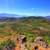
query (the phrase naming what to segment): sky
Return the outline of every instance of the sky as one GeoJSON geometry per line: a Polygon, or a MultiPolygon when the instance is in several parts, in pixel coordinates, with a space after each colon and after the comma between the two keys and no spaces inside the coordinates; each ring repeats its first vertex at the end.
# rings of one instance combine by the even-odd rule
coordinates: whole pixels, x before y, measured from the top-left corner
{"type": "Polygon", "coordinates": [[[0,13],[5,13],[14,14],[23,15],[27,15],[40,16],[46,16],[50,15],[50,0],[0,0],[0,13]]]}

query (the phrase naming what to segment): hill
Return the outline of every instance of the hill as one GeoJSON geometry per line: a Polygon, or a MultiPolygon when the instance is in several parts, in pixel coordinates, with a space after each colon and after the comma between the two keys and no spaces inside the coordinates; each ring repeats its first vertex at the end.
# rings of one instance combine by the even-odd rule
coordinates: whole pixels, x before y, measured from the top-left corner
{"type": "MultiPolygon", "coordinates": [[[[26,37],[26,45],[27,45],[28,49],[31,49],[29,48],[30,43],[34,43],[34,41],[36,39],[36,37],[39,37],[39,36],[43,37],[43,39],[44,41],[47,42],[48,45],[50,45],[50,22],[48,21],[48,19],[46,20],[46,17],[40,17],[39,15],[37,18],[36,16],[20,17],[20,18],[16,18],[16,17],[2,17],[0,18],[0,46],[3,46],[1,48],[4,48],[5,45],[7,47],[8,46],[7,43],[9,43],[9,39],[12,40],[13,42],[15,42],[16,45],[16,40],[18,36],[23,35],[26,37]],[[8,42],[7,42],[7,39],[8,39],[8,42]],[[2,43],[4,43],[2,44],[2,43]],[[4,42],[5,42],[5,43],[4,42]],[[3,45],[4,44],[4,45],[3,45]]],[[[10,43],[12,46],[15,46],[13,45],[14,43],[12,44],[12,42],[10,43]]]]}

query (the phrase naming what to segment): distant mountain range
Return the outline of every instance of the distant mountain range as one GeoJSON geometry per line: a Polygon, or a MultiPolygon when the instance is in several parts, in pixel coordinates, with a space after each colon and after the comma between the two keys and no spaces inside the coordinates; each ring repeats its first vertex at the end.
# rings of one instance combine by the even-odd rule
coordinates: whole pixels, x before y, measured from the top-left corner
{"type": "Polygon", "coordinates": [[[13,14],[4,13],[0,13],[0,22],[3,21],[8,21],[6,20],[13,21],[18,20],[16,19],[20,16],[19,15],[13,14]]]}
{"type": "MultiPolygon", "coordinates": [[[[0,17],[23,17],[22,15],[16,15],[16,14],[0,13],[0,17]]],[[[49,20],[50,16],[47,16],[45,18],[48,18],[49,20]]],[[[35,16],[35,17],[43,17],[43,16],[35,16]]],[[[29,16],[29,17],[31,17],[29,16]]],[[[25,16],[24,16],[25,17],[25,16]]]]}
{"type": "Polygon", "coordinates": [[[25,17],[24,15],[24,17],[19,15],[13,14],[4,13],[0,13],[0,21],[4,21],[8,20],[11,21],[15,21],[19,19],[22,19],[20,20],[25,19],[43,19],[50,20],[50,16],[42,17],[44,16],[29,16],[25,17]]]}
{"type": "Polygon", "coordinates": [[[46,16],[46,19],[50,19],[50,16],[46,16]]]}
{"type": "Polygon", "coordinates": [[[0,13],[0,17],[18,17],[18,15],[14,14],[2,13],[0,13]]]}

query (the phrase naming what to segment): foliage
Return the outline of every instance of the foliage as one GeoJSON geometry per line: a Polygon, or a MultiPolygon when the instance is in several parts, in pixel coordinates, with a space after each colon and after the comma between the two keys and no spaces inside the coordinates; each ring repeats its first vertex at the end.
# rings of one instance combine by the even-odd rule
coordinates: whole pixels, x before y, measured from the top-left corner
{"type": "MultiPolygon", "coordinates": [[[[13,37],[13,40],[16,41],[15,38],[17,38],[17,36],[16,35],[18,35],[18,34],[22,34],[26,36],[27,39],[27,42],[34,42],[34,40],[37,36],[42,36],[47,43],[50,44],[50,22],[46,20],[43,19],[43,18],[40,18],[40,17],[34,17],[34,18],[33,17],[24,17],[19,19],[20,19],[12,22],[12,21],[11,22],[9,21],[7,22],[6,20],[5,23],[3,23],[2,22],[0,23],[0,38],[1,38],[1,35],[4,35],[3,39],[4,39],[4,37],[7,37],[11,39],[13,37]],[[5,31],[5,27],[7,27],[11,29],[10,31],[8,31],[7,32],[5,31]],[[35,31],[35,32],[32,32],[32,30],[37,30],[38,31],[38,29],[39,29],[39,32],[37,32],[35,31]],[[45,29],[43,29],[42,31],[39,28],[42,27],[42,28],[45,28],[45,29]],[[13,36],[10,38],[10,35],[13,36]],[[47,30],[45,31],[45,29],[47,30]],[[14,34],[15,34],[15,37],[14,34]],[[35,29],[35,28],[37,28],[35,29]],[[39,32],[41,32],[39,33],[39,32]],[[39,34],[41,34],[39,35],[39,34]]],[[[0,42],[0,50],[3,49],[4,47],[8,47],[11,48],[15,46],[14,42],[10,40],[4,41],[2,43],[0,42]]],[[[8,30],[7,28],[6,30],[8,30]]],[[[5,39],[6,40],[6,39],[5,39]]]]}
{"type": "Polygon", "coordinates": [[[13,41],[9,39],[8,40],[1,43],[0,46],[0,50],[4,49],[3,48],[11,49],[16,46],[15,45],[14,41],[13,41]]]}

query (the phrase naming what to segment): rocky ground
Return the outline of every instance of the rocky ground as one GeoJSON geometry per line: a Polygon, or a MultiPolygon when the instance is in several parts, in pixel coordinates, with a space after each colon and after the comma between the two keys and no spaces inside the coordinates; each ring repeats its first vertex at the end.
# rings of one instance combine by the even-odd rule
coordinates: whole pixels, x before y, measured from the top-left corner
{"type": "MultiPolygon", "coordinates": [[[[47,42],[44,41],[42,37],[37,37],[32,44],[31,46],[30,44],[30,50],[50,50],[50,46],[48,46],[47,42]]],[[[26,44],[23,40],[23,38],[25,41],[26,39],[24,39],[25,37],[26,36],[20,36],[18,39],[18,41],[16,45],[15,50],[28,50],[28,47],[27,49],[28,46],[26,48],[25,44],[26,44]]]]}

